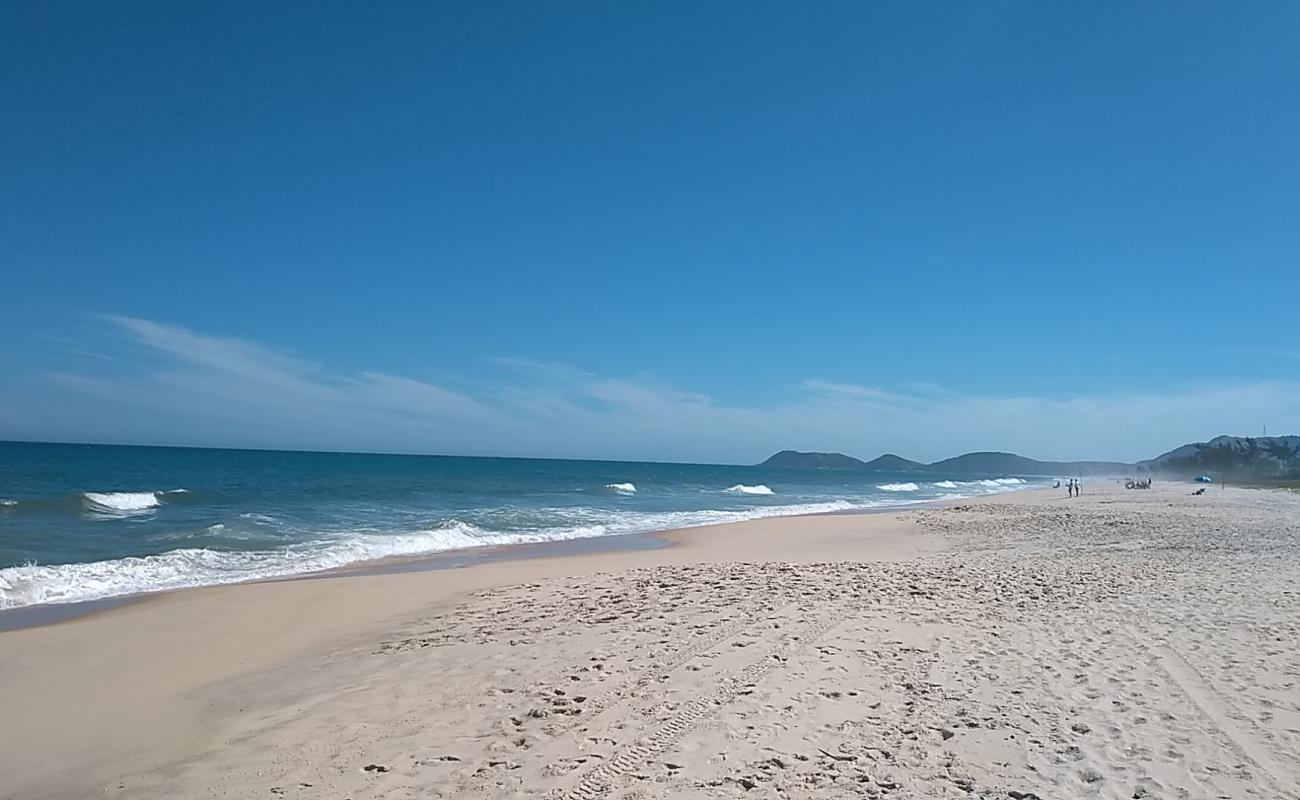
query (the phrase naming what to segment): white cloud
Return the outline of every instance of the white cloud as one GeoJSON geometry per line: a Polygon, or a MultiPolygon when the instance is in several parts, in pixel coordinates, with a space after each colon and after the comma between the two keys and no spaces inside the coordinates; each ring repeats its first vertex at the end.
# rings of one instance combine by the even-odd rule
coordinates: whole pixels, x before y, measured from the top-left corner
{"type": "Polygon", "coordinates": [[[488,389],[469,391],[379,372],[336,373],[309,361],[251,341],[211,336],[177,326],[123,316],[105,318],[126,351],[109,361],[87,359],[88,367],[110,365],[109,373],[65,371],[48,376],[44,395],[29,385],[0,399],[0,437],[175,444],[731,462],[755,461],[780,448],[837,450],[868,458],[889,450],[919,460],[934,460],[970,450],[1000,449],[1046,459],[1092,458],[1130,460],[1153,456],[1180,443],[1224,433],[1256,433],[1262,423],[1279,432],[1300,431],[1300,383],[1281,381],[1187,388],[1166,393],[1120,394],[1059,398],[1007,395],[963,395],[930,383],[891,387],[862,386],[814,377],[787,386],[784,401],[762,406],[729,404],[643,376],[600,376],[568,365],[521,359],[497,359],[502,377],[488,389]]]}

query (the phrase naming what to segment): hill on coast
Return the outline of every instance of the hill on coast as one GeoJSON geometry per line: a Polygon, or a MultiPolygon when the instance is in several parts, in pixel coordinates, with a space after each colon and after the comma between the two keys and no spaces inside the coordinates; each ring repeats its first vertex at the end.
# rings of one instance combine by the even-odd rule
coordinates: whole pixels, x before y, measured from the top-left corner
{"type": "Polygon", "coordinates": [[[1187,444],[1154,458],[1135,463],[1094,461],[1042,461],[1006,452],[973,452],[927,464],[887,453],[869,462],[839,453],[807,453],[788,449],[775,454],[757,466],[805,469],[830,469],[902,472],[934,472],[951,474],[1066,475],[1106,475],[1150,473],[1184,477],[1206,473],[1239,479],[1267,479],[1300,477],[1300,436],[1258,437],[1219,436],[1207,442],[1187,444]]]}
{"type": "Polygon", "coordinates": [[[831,469],[877,471],[908,471],[925,469],[926,465],[905,459],[893,454],[886,454],[868,462],[840,453],[824,453],[783,450],[765,460],[760,466],[803,469],[831,469]]]}
{"type": "Polygon", "coordinates": [[[891,453],[882,455],[865,464],[866,469],[878,471],[896,471],[900,472],[915,471],[921,471],[927,468],[925,464],[907,459],[891,453]]]}
{"type": "Polygon", "coordinates": [[[1293,478],[1300,477],[1300,435],[1270,437],[1242,437],[1220,436],[1207,442],[1187,444],[1149,460],[1138,463],[1137,467],[1153,472],[1181,475],[1188,475],[1209,473],[1236,478],[1261,479],[1293,478]]]}
{"type": "Polygon", "coordinates": [[[934,471],[959,474],[966,473],[992,474],[996,472],[1012,474],[1055,475],[1112,474],[1132,469],[1131,465],[1118,462],[1078,461],[1074,462],[1041,461],[1009,453],[999,452],[974,452],[932,463],[926,468],[934,471]]]}

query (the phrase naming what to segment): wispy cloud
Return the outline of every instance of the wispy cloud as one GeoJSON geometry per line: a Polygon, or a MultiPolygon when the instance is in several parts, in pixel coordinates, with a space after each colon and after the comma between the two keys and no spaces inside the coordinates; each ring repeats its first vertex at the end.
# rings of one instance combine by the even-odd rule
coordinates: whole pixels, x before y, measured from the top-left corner
{"type": "Polygon", "coordinates": [[[818,395],[828,399],[845,399],[853,401],[888,402],[896,402],[905,398],[897,393],[882,390],[878,388],[839,383],[818,379],[806,379],[799,384],[799,388],[813,395],[818,395]]]}
{"type": "Polygon", "coordinates": [[[469,389],[374,371],[342,372],[258,342],[210,335],[161,322],[114,315],[102,320],[111,336],[96,343],[95,351],[112,350],[112,359],[85,359],[84,369],[48,374],[42,388],[0,390],[0,437],[71,439],[173,444],[711,461],[751,461],[783,447],[845,451],[867,458],[888,450],[926,461],[973,449],[1007,449],[1042,458],[1143,458],[1179,443],[1223,433],[1253,433],[1266,422],[1272,430],[1300,431],[1300,382],[1276,381],[1185,388],[1164,393],[1056,397],[962,394],[931,384],[865,386],[813,376],[791,384],[782,401],[764,405],[730,404],[652,377],[599,375],[567,364],[515,358],[495,359],[496,379],[469,389]]]}

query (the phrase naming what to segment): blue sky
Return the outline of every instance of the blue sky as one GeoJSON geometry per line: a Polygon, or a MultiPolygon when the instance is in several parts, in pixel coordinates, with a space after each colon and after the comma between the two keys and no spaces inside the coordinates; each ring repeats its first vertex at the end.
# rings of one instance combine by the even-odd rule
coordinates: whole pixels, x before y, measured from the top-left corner
{"type": "Polygon", "coordinates": [[[808,5],[740,2],[638,4],[30,3],[0,9],[0,275],[5,291],[0,326],[0,438],[724,461],[753,461],[782,446],[935,459],[966,449],[1013,449],[1039,457],[1137,458],[1213,434],[1300,431],[1300,6],[1290,3],[828,3],[808,5]]]}

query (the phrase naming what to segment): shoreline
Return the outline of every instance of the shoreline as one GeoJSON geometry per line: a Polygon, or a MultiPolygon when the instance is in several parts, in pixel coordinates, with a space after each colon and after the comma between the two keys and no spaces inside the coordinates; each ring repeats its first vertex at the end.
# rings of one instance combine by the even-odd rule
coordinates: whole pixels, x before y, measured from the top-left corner
{"type": "Polygon", "coordinates": [[[954,778],[985,795],[1091,796],[1102,780],[1109,796],[1244,796],[1252,791],[1282,798],[1300,776],[1299,691],[1280,678],[1300,669],[1286,642],[1300,634],[1300,544],[1294,535],[1300,497],[1280,491],[1193,495],[1184,483],[1137,492],[1099,481],[1079,499],[1047,488],[875,513],[778,517],[652,534],[663,546],[541,556],[483,559],[463,569],[408,569],[209,587],[159,594],[65,622],[0,632],[0,703],[14,723],[0,728],[0,799],[99,796],[128,798],[255,796],[386,798],[414,795],[495,799],[567,795],[602,763],[637,759],[636,767],[610,776],[618,797],[728,798],[749,784],[770,784],[764,796],[839,797],[848,786],[885,781],[924,796],[949,796],[954,778]],[[672,716],[678,708],[698,708],[706,725],[672,716]]]}
{"type": "Polygon", "coordinates": [[[1056,490],[1039,487],[1028,487],[969,497],[927,500],[887,505],[789,515],[776,515],[733,522],[720,522],[659,530],[514,544],[480,546],[405,556],[389,556],[308,572],[234,582],[142,591],[109,597],[71,602],[48,602],[0,610],[0,634],[9,631],[60,624],[173,594],[210,589],[343,577],[461,569],[502,560],[538,558],[561,558],[624,550],[651,550],[674,545],[665,535],[681,531],[705,530],[714,527],[780,519],[789,520],[827,516],[854,516],[901,512],[997,498],[1018,493],[1056,490]]]}
{"type": "MultiPolygon", "coordinates": [[[[0,728],[0,798],[81,796],[90,781],[102,792],[113,774],[153,775],[164,765],[217,747],[216,732],[238,724],[263,690],[295,689],[303,676],[344,653],[370,653],[376,631],[398,630],[504,589],[560,580],[581,585],[597,576],[655,567],[681,569],[700,564],[815,562],[845,558],[902,562],[937,548],[935,538],[918,534],[909,521],[921,510],[908,508],[873,514],[773,517],[656,533],[666,546],[551,557],[487,559],[467,568],[362,574],[330,574],[312,578],[222,585],[143,595],[137,600],[52,624],[0,631],[0,703],[19,724],[0,728]],[[23,779],[14,788],[5,784],[6,776],[23,779]],[[49,755],[59,741],[57,764],[49,755]]],[[[989,497],[994,500],[1035,494],[1023,491],[989,497]]]]}

